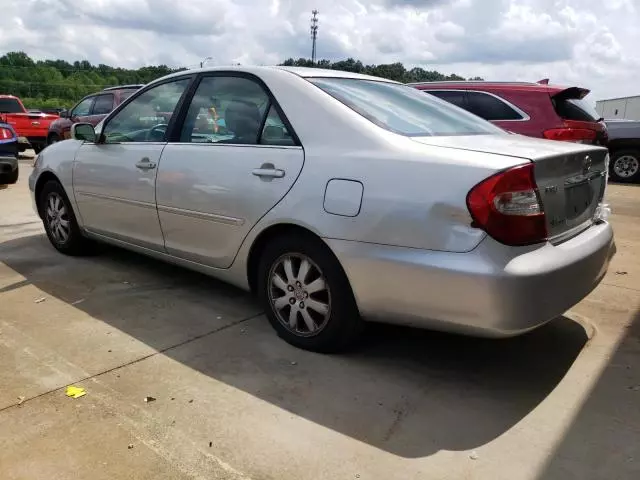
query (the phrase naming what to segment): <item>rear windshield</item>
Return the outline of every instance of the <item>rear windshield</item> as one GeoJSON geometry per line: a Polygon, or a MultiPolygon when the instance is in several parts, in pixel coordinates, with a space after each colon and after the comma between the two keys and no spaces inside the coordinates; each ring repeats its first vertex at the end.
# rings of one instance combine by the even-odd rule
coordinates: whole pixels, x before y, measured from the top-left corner
{"type": "Polygon", "coordinates": [[[502,129],[445,101],[436,98],[411,87],[380,81],[337,78],[310,78],[309,81],[376,125],[392,132],[407,136],[434,136],[467,135],[505,133],[502,129]]]}
{"type": "Polygon", "coordinates": [[[0,98],[0,113],[23,113],[23,109],[21,107],[19,103],[16,99],[6,98],[0,98]]]}
{"type": "Polygon", "coordinates": [[[563,99],[554,101],[556,111],[561,118],[568,120],[593,122],[598,121],[602,118],[591,104],[591,103],[583,99],[563,99]]]}

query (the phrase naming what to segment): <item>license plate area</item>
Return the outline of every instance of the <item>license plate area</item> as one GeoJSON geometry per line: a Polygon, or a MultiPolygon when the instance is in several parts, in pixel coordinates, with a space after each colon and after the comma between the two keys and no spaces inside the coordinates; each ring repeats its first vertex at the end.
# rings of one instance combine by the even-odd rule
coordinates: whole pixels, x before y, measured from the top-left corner
{"type": "Polygon", "coordinates": [[[576,182],[575,181],[566,183],[564,188],[565,196],[565,217],[568,223],[581,222],[590,218],[595,214],[601,195],[603,179],[602,175],[593,175],[576,182]]]}

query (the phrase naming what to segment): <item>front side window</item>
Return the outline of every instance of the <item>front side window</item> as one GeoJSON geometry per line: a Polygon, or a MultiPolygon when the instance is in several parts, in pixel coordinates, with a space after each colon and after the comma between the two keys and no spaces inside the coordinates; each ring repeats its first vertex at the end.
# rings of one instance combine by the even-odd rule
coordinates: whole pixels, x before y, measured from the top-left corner
{"type": "Polygon", "coordinates": [[[104,127],[102,131],[105,143],[136,142],[161,142],[166,141],[167,127],[176,107],[191,80],[187,78],[165,83],[155,86],[144,92],[129,103],[112,117],[104,127]]]}
{"type": "Polygon", "coordinates": [[[452,105],[434,98],[412,87],[381,81],[338,78],[310,78],[309,81],[373,123],[384,129],[406,136],[435,136],[489,134],[505,134],[503,130],[452,105]]]}
{"type": "Polygon", "coordinates": [[[467,92],[468,110],[486,120],[494,121],[515,120],[522,120],[523,116],[502,100],[486,93],[478,92],[467,92]]]}
{"type": "Polygon", "coordinates": [[[93,114],[96,115],[106,114],[110,113],[113,108],[114,98],[114,94],[106,94],[97,96],[93,108],[93,114]]]}
{"type": "Polygon", "coordinates": [[[242,77],[234,77],[215,76],[203,78],[198,87],[191,101],[181,132],[180,141],[191,143],[224,143],[254,145],[260,142],[261,128],[266,110],[270,105],[270,100],[267,94],[258,83],[250,79],[242,77]]]}
{"type": "Polygon", "coordinates": [[[72,111],[72,117],[84,116],[88,116],[90,114],[92,105],[95,97],[89,97],[82,100],[72,111]]]}

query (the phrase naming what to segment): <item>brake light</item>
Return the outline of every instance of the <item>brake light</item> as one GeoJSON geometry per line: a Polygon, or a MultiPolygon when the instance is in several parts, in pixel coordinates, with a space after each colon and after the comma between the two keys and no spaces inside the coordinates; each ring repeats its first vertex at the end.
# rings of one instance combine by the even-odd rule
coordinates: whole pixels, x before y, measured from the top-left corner
{"type": "Polygon", "coordinates": [[[565,141],[580,143],[594,143],[597,136],[596,130],[577,128],[563,127],[565,128],[556,128],[547,130],[543,132],[544,138],[552,140],[565,141]]]}
{"type": "Polygon", "coordinates": [[[0,140],[5,140],[14,138],[14,135],[12,131],[6,128],[4,128],[0,127],[0,140]]]}
{"type": "Polygon", "coordinates": [[[473,219],[472,226],[482,229],[499,242],[508,245],[525,245],[543,242],[548,238],[545,215],[540,200],[534,177],[534,163],[529,163],[500,172],[479,183],[467,194],[467,206],[473,219]]]}

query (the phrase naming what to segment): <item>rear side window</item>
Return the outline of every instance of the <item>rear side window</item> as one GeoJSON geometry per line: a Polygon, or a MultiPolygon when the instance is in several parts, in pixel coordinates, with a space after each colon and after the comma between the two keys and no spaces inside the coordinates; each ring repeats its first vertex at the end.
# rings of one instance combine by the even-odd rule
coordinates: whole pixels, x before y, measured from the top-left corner
{"type": "Polygon", "coordinates": [[[113,108],[114,98],[114,94],[108,94],[104,95],[97,96],[93,108],[93,114],[95,115],[106,114],[110,113],[113,108]]]}
{"type": "Polygon", "coordinates": [[[128,98],[136,92],[138,90],[124,90],[120,92],[120,103],[122,103],[128,98]]]}
{"type": "Polygon", "coordinates": [[[22,113],[23,111],[21,107],[19,102],[15,99],[9,98],[0,98],[0,113],[22,113]]]}
{"type": "Polygon", "coordinates": [[[490,94],[479,92],[467,92],[468,110],[473,113],[487,120],[493,121],[508,120],[522,120],[524,117],[516,110],[500,99],[490,94]]]}
{"type": "Polygon", "coordinates": [[[461,108],[468,109],[465,100],[465,92],[461,91],[445,90],[439,90],[437,91],[428,91],[426,92],[448,102],[453,104],[461,108]]]}
{"type": "Polygon", "coordinates": [[[491,124],[445,102],[441,102],[412,87],[388,82],[348,78],[311,78],[306,79],[377,126],[398,134],[408,136],[437,136],[487,134],[505,134],[503,130],[491,124]]]}
{"type": "Polygon", "coordinates": [[[554,99],[553,101],[556,112],[560,117],[566,120],[580,121],[595,122],[599,121],[601,117],[590,103],[583,99],[554,99]]]}

